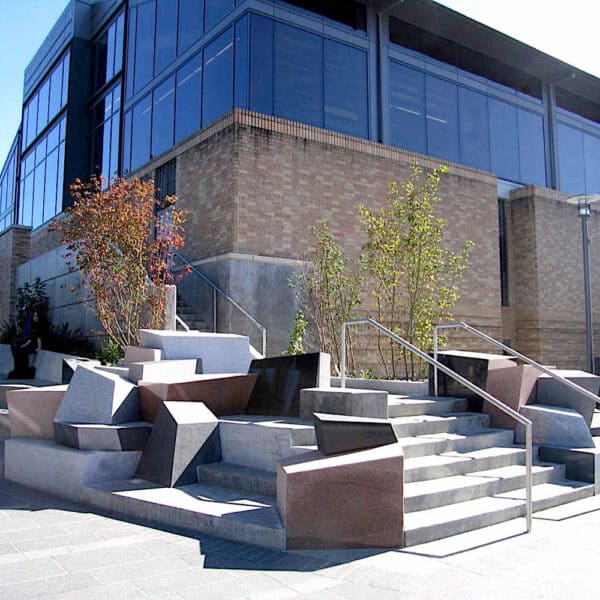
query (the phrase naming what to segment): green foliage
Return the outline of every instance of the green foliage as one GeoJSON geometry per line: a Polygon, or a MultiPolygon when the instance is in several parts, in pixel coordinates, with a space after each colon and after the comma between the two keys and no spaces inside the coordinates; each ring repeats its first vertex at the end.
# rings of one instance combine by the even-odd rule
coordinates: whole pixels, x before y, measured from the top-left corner
{"type": "MultiPolygon", "coordinates": [[[[303,312],[317,334],[320,350],[331,354],[333,372],[339,372],[341,349],[341,327],[343,322],[357,317],[357,311],[361,304],[361,285],[362,277],[359,266],[344,255],[339,244],[330,230],[328,220],[324,219],[318,226],[313,229],[315,240],[315,247],[309,258],[308,266],[291,284],[295,291],[303,312]]],[[[349,371],[354,373],[355,365],[351,336],[348,336],[349,371]]]]}
{"type": "Polygon", "coordinates": [[[371,368],[367,368],[365,369],[361,369],[359,372],[359,378],[372,380],[376,378],[371,368]]]}
{"type": "Polygon", "coordinates": [[[80,329],[73,330],[69,329],[69,325],[66,322],[61,325],[50,325],[47,336],[43,339],[43,347],[48,350],[59,353],[91,358],[95,358],[96,352],[94,347],[80,329]]]}
{"type": "Polygon", "coordinates": [[[296,355],[305,353],[304,340],[305,333],[308,326],[308,322],[305,318],[302,309],[297,309],[294,320],[294,327],[291,332],[289,344],[286,354],[289,355],[296,355]]]}
{"type": "Polygon", "coordinates": [[[18,314],[30,314],[36,311],[42,316],[47,313],[49,303],[49,299],[46,293],[45,283],[37,276],[32,284],[25,282],[23,286],[17,288],[16,293],[16,309],[18,314]]]}
{"type": "Polygon", "coordinates": [[[106,344],[101,347],[97,352],[96,357],[104,365],[116,365],[119,361],[123,359],[124,355],[123,349],[118,344],[111,340],[109,340],[106,344]]]}
{"type": "Polygon", "coordinates": [[[0,325],[0,344],[12,344],[15,339],[17,334],[17,330],[16,325],[5,320],[0,325]]]}
{"type": "MultiPolygon", "coordinates": [[[[395,182],[391,182],[389,195],[382,209],[374,210],[361,206],[358,210],[362,229],[367,238],[363,246],[362,259],[379,322],[388,323],[393,331],[423,351],[430,352],[433,346],[432,329],[434,323],[451,317],[450,309],[459,298],[457,284],[467,265],[469,250],[475,245],[470,241],[464,242],[462,250],[456,254],[443,246],[443,236],[446,220],[436,215],[436,206],[440,201],[438,191],[441,175],[448,170],[443,166],[424,175],[422,169],[414,166],[412,176],[399,187],[395,182]]],[[[424,366],[418,357],[387,338],[378,337],[379,355],[387,377],[394,379],[402,372],[410,379],[416,379],[424,373],[424,366]]]]}

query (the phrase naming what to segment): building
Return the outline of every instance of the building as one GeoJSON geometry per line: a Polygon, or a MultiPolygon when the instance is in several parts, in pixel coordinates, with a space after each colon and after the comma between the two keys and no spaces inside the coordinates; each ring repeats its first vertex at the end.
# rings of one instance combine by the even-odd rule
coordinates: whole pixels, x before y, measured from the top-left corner
{"type": "MultiPolygon", "coordinates": [[[[288,0],[72,0],[25,71],[22,122],[0,175],[0,272],[5,285],[0,292],[0,319],[10,317],[15,286],[38,275],[48,282],[54,322],[86,327],[90,320],[61,284],[69,278],[47,223],[69,205],[68,182],[92,173],[153,176],[164,193],[176,193],[190,213],[185,257],[267,327],[270,353],[285,348],[295,307],[285,279],[297,270],[311,245],[310,227],[326,216],[349,249],[360,246],[355,214],[358,203],[380,203],[391,180],[402,180],[414,163],[430,168],[444,162],[451,168],[442,189],[451,245],[469,238],[477,243],[455,315],[544,362],[585,366],[583,283],[578,212],[564,201],[571,194],[600,192],[600,80],[429,0],[288,0]]],[[[187,303],[195,306],[200,299],[210,312],[211,297],[192,276],[179,287],[187,303]]],[[[218,309],[224,326],[251,331],[252,326],[223,305],[218,309]]],[[[593,256],[600,255],[600,223],[594,210],[590,222],[593,256]]],[[[600,261],[593,261],[593,298],[600,298],[600,261]]],[[[600,302],[596,302],[596,323],[600,323],[600,302]]]]}

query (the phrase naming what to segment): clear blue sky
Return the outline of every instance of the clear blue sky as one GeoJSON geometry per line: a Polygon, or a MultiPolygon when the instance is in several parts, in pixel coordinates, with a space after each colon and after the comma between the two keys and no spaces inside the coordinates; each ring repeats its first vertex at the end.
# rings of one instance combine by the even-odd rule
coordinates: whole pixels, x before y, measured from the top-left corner
{"type": "MultiPolygon", "coordinates": [[[[600,1],[593,0],[437,0],[448,6],[595,75],[600,77],[600,1]]],[[[0,166],[2,165],[20,121],[22,93],[23,71],[55,21],[67,4],[67,0],[0,0],[0,80],[2,88],[0,96],[0,166]]]]}

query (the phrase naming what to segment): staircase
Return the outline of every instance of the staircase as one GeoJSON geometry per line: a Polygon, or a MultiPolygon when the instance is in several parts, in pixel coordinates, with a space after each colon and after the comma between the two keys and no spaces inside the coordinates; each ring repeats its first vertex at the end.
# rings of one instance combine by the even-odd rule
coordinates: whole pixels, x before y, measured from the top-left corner
{"type": "MultiPolygon", "coordinates": [[[[208,332],[211,331],[211,327],[193,308],[189,307],[182,298],[178,294],[177,299],[177,314],[190,330],[196,330],[204,332],[208,332]]],[[[177,330],[182,330],[184,329],[179,322],[176,325],[177,330]]]]}

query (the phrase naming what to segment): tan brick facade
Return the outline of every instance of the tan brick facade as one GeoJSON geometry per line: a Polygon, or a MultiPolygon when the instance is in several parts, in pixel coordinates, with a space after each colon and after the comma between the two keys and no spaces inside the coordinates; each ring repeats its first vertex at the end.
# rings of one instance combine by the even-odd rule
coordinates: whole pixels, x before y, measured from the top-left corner
{"type": "Polygon", "coordinates": [[[30,257],[30,228],[14,226],[0,234],[0,323],[6,320],[9,321],[14,318],[14,309],[16,288],[14,275],[17,266],[27,261],[30,257]]]}

